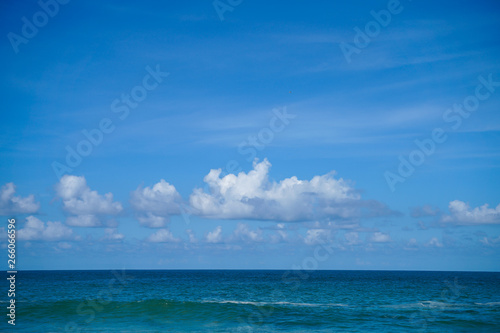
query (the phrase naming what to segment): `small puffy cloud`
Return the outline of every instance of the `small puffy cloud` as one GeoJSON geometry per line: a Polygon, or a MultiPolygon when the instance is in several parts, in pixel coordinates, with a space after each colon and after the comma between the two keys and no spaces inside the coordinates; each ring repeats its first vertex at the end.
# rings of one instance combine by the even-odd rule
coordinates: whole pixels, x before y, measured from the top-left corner
{"type": "Polygon", "coordinates": [[[61,249],[66,250],[71,248],[73,246],[70,243],[66,242],[60,242],[56,245],[61,249]]]}
{"type": "Polygon", "coordinates": [[[432,237],[425,245],[425,246],[430,247],[443,247],[443,244],[439,242],[439,241],[436,237],[432,237]]]}
{"type": "Polygon", "coordinates": [[[162,179],[162,180],[151,187],[138,187],[135,191],[131,193],[131,197],[130,202],[133,208],[140,214],[138,218],[139,222],[146,227],[155,228],[159,228],[164,227],[169,220],[169,215],[177,215],[181,213],[180,206],[182,202],[182,198],[174,186],[162,179]]]}
{"type": "Polygon", "coordinates": [[[113,228],[106,228],[105,230],[105,234],[103,238],[103,240],[118,241],[122,240],[126,237],[122,234],[117,232],[117,229],[113,228]]]}
{"type": "Polygon", "coordinates": [[[56,192],[63,201],[63,208],[70,213],[76,215],[97,215],[101,214],[112,215],[119,214],[122,210],[122,205],[118,202],[113,202],[113,196],[110,192],[103,196],[98,194],[96,191],[92,191],[87,185],[85,178],[69,175],[64,175],[56,186],[56,192]]]}
{"type": "Polygon", "coordinates": [[[35,240],[53,241],[66,240],[70,240],[75,238],[72,229],[59,222],[50,222],[45,223],[33,216],[26,217],[26,222],[22,228],[17,232],[17,239],[30,241],[35,240]]]}
{"type": "Polygon", "coordinates": [[[287,228],[285,224],[286,223],[278,223],[272,226],[262,227],[260,227],[259,230],[270,230],[271,232],[272,233],[268,234],[270,243],[278,243],[286,241],[288,239],[288,235],[287,228]]]}
{"type": "Polygon", "coordinates": [[[229,219],[252,219],[286,221],[293,221],[310,220],[329,217],[349,218],[360,215],[362,211],[367,210],[372,213],[379,214],[387,213],[385,206],[373,201],[362,201],[359,194],[351,187],[349,183],[340,178],[336,179],[333,172],[322,176],[315,176],[310,180],[300,180],[296,177],[287,178],[278,182],[268,180],[268,175],[271,165],[266,159],[259,163],[255,161],[253,165],[253,170],[247,173],[241,172],[237,175],[231,174],[221,177],[221,169],[211,170],[208,175],[204,177],[204,182],[209,186],[210,194],[199,188],[194,190],[190,197],[190,205],[199,215],[210,218],[229,219]]]}
{"type": "Polygon", "coordinates": [[[347,242],[347,245],[356,245],[361,243],[359,236],[357,232],[346,232],[344,236],[347,242]]]}
{"type": "Polygon", "coordinates": [[[489,246],[495,246],[495,245],[500,243],[500,236],[499,236],[495,238],[488,238],[486,236],[479,240],[482,244],[489,246]]]}
{"type": "Polygon", "coordinates": [[[427,230],[429,228],[423,221],[419,221],[417,225],[418,229],[421,230],[427,230]]]}
{"type": "Polygon", "coordinates": [[[92,191],[87,185],[85,178],[71,175],[64,175],[56,186],[56,192],[63,202],[63,209],[73,215],[69,217],[66,222],[69,225],[81,227],[98,227],[103,225],[98,217],[105,215],[114,215],[118,214],[123,210],[122,205],[118,202],[113,202],[113,196],[110,192],[104,195],[99,195],[96,191],[92,191]]]}
{"type": "Polygon", "coordinates": [[[418,246],[418,243],[416,239],[415,238],[411,238],[411,240],[410,238],[407,244],[408,247],[414,247],[418,246]]]}
{"type": "Polygon", "coordinates": [[[418,250],[419,247],[418,242],[415,238],[410,238],[403,247],[404,250],[410,251],[414,251],[418,250]]]}
{"type": "Polygon", "coordinates": [[[411,216],[414,218],[419,218],[424,217],[435,216],[439,214],[440,212],[439,208],[428,205],[425,205],[421,207],[415,207],[411,209],[411,216]]]}
{"type": "Polygon", "coordinates": [[[449,203],[449,210],[452,215],[447,215],[442,218],[443,222],[458,225],[477,225],[496,224],[500,224],[500,204],[495,207],[497,208],[489,208],[488,204],[485,204],[479,207],[471,208],[468,203],[459,200],[455,200],[449,203]]]}
{"type": "Polygon", "coordinates": [[[222,228],[221,226],[217,226],[214,230],[208,233],[206,237],[206,241],[209,243],[220,243],[222,240],[222,228]]]}
{"type": "Polygon", "coordinates": [[[188,235],[190,244],[191,243],[197,243],[198,241],[193,231],[194,230],[188,229],[187,228],[186,232],[188,235]]]}
{"type": "Polygon", "coordinates": [[[262,231],[260,229],[256,231],[254,230],[250,230],[248,226],[249,225],[247,225],[243,223],[239,223],[233,233],[233,238],[237,240],[240,240],[246,242],[261,242],[263,239],[262,235],[262,231]]]}
{"type": "Polygon", "coordinates": [[[319,244],[330,243],[332,240],[332,230],[330,229],[308,229],[306,235],[304,239],[304,243],[308,245],[314,245],[319,244]]]}
{"type": "Polygon", "coordinates": [[[391,241],[391,240],[389,235],[381,232],[376,232],[371,236],[370,241],[374,243],[386,243],[391,241]]]}
{"type": "Polygon", "coordinates": [[[101,222],[96,216],[92,215],[79,215],[75,216],[71,216],[67,218],[66,223],[66,224],[70,226],[81,227],[99,227],[102,225],[101,222]]]}
{"type": "Polygon", "coordinates": [[[40,207],[39,203],[35,202],[34,196],[30,195],[26,197],[16,196],[15,193],[16,192],[14,183],[7,183],[0,188],[0,215],[4,216],[12,214],[24,214],[35,213],[40,207]]]}
{"type": "Polygon", "coordinates": [[[160,229],[154,233],[147,238],[148,242],[163,243],[174,243],[179,242],[179,239],[175,238],[171,232],[172,231],[170,231],[166,229],[160,229]]]}
{"type": "Polygon", "coordinates": [[[160,228],[165,227],[165,226],[167,222],[167,218],[162,216],[158,216],[149,212],[145,214],[147,215],[139,216],[138,219],[141,225],[151,228],[160,228]]]}
{"type": "Polygon", "coordinates": [[[288,237],[288,235],[286,231],[285,226],[283,223],[278,223],[276,226],[276,233],[278,234],[278,238],[274,238],[274,241],[279,241],[286,240],[288,237]]]}

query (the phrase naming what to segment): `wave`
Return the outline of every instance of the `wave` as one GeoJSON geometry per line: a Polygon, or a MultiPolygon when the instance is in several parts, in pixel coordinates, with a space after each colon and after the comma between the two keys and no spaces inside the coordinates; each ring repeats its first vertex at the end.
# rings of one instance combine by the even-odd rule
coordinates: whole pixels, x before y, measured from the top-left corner
{"type": "Polygon", "coordinates": [[[500,306],[500,302],[491,302],[481,303],[477,302],[479,303],[475,303],[476,305],[485,306],[500,306]]]}
{"type": "MultiPolygon", "coordinates": [[[[429,308],[433,309],[438,308],[452,308],[469,307],[479,304],[477,303],[472,304],[458,303],[450,303],[435,301],[422,301],[414,303],[395,304],[389,305],[384,305],[381,307],[398,309],[429,308]]],[[[489,303],[484,303],[487,304],[489,303]]]]}
{"type": "Polygon", "coordinates": [[[243,301],[221,300],[205,300],[201,303],[207,303],[230,304],[252,305],[257,306],[273,306],[277,305],[292,306],[315,307],[345,307],[349,306],[348,304],[338,303],[306,303],[284,302],[261,302],[243,301]]]}

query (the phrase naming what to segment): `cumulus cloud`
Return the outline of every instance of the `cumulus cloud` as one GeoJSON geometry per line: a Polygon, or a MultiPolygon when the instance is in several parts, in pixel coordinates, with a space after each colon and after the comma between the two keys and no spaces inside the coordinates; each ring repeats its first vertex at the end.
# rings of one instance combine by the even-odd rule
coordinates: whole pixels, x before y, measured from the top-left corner
{"type": "Polygon", "coordinates": [[[287,239],[288,237],[288,235],[286,231],[285,226],[283,223],[278,223],[276,226],[276,230],[277,236],[276,238],[273,234],[273,240],[274,242],[283,241],[287,239]]]}
{"type": "Polygon", "coordinates": [[[99,216],[110,215],[114,215],[118,214],[123,210],[122,205],[118,202],[113,202],[113,196],[111,192],[104,195],[99,195],[96,191],[92,191],[87,185],[85,178],[71,175],[64,175],[56,186],[56,193],[62,200],[64,210],[75,216],[69,216],[66,222],[69,225],[81,227],[97,227],[102,226],[99,216]]]}
{"type": "Polygon", "coordinates": [[[126,237],[122,234],[117,232],[117,229],[113,228],[106,228],[105,230],[105,234],[103,238],[103,240],[118,241],[122,240],[126,237]]]}
{"type": "Polygon", "coordinates": [[[350,218],[360,215],[364,210],[368,210],[372,214],[384,214],[388,211],[382,204],[372,201],[362,201],[359,194],[352,188],[348,181],[334,178],[334,172],[320,176],[315,176],[310,180],[300,180],[294,176],[277,182],[268,180],[268,175],[271,165],[266,159],[259,163],[255,161],[253,165],[253,170],[247,173],[241,172],[237,175],[231,174],[221,177],[221,169],[212,169],[204,179],[209,188],[210,194],[199,188],[195,189],[190,197],[190,203],[192,207],[199,215],[210,218],[229,219],[252,219],[286,221],[293,221],[310,220],[328,217],[350,218]]]}
{"type": "Polygon", "coordinates": [[[208,233],[206,237],[206,241],[209,243],[220,243],[222,240],[222,228],[221,226],[217,226],[214,230],[208,233]]]}
{"type": "Polygon", "coordinates": [[[376,232],[371,236],[370,241],[376,243],[383,243],[390,242],[391,240],[389,235],[381,232],[376,232]]]}
{"type": "Polygon", "coordinates": [[[66,224],[70,226],[81,227],[99,227],[101,226],[101,222],[96,216],[92,215],[78,215],[76,216],[71,216],[66,219],[66,224]]]}
{"type": "Polygon", "coordinates": [[[60,242],[56,245],[61,249],[66,250],[72,248],[72,245],[70,243],[66,242],[60,242]]]}
{"type": "Polygon", "coordinates": [[[348,245],[356,245],[361,243],[360,239],[359,238],[359,234],[356,232],[346,232],[344,236],[348,245]]]}
{"type": "Polygon", "coordinates": [[[169,220],[169,215],[177,215],[181,213],[180,206],[182,202],[182,198],[174,186],[162,179],[162,180],[151,187],[138,187],[135,191],[131,193],[131,197],[130,201],[133,208],[140,214],[138,218],[139,222],[146,227],[155,228],[159,228],[164,227],[169,220]]]}
{"type": "Polygon", "coordinates": [[[154,214],[149,212],[144,215],[140,216],[136,219],[138,219],[141,225],[151,228],[160,228],[165,227],[168,221],[166,217],[154,215],[154,214]]]}
{"type": "Polygon", "coordinates": [[[430,247],[443,247],[443,245],[436,237],[432,237],[425,245],[425,246],[430,247]]]}
{"type": "Polygon", "coordinates": [[[17,240],[40,240],[49,241],[70,240],[75,238],[72,229],[59,222],[50,222],[45,223],[33,216],[26,217],[26,222],[22,228],[17,232],[17,240]]]}
{"type": "Polygon", "coordinates": [[[246,242],[259,242],[263,241],[262,232],[260,229],[256,230],[253,230],[249,229],[248,225],[243,223],[239,223],[233,233],[233,238],[234,240],[238,240],[246,242]]]}
{"type": "Polygon", "coordinates": [[[414,248],[418,246],[418,243],[416,239],[414,238],[410,238],[412,239],[409,239],[406,245],[409,248],[414,248]]]}
{"type": "Polygon", "coordinates": [[[166,229],[160,229],[157,231],[149,236],[147,240],[150,242],[161,243],[175,243],[180,241],[179,239],[175,238],[171,232],[172,231],[170,231],[166,229]]]}
{"type": "Polygon", "coordinates": [[[482,244],[490,246],[493,246],[499,243],[500,243],[500,236],[499,236],[495,238],[493,238],[483,237],[483,238],[479,240],[482,244]]]}
{"type": "Polygon", "coordinates": [[[198,241],[193,231],[194,230],[188,229],[187,228],[186,232],[188,235],[190,244],[191,243],[197,243],[198,241]]]}
{"type": "Polygon", "coordinates": [[[319,244],[330,243],[332,240],[332,230],[330,229],[308,229],[306,235],[304,239],[304,243],[308,245],[314,245],[319,244]]]}
{"type": "Polygon", "coordinates": [[[415,207],[411,209],[411,216],[415,218],[434,216],[438,215],[440,212],[439,208],[428,205],[425,205],[421,207],[415,207]]]}
{"type": "Polygon", "coordinates": [[[15,197],[16,187],[13,183],[7,183],[0,188],[0,215],[20,214],[24,214],[35,213],[39,208],[39,203],[35,202],[33,194],[26,197],[16,196],[15,197]]]}
{"type": "Polygon", "coordinates": [[[442,218],[443,221],[447,223],[459,225],[477,225],[496,224],[500,224],[500,204],[495,207],[497,208],[489,208],[488,204],[485,204],[479,207],[471,208],[468,203],[459,200],[455,200],[449,203],[449,210],[452,215],[447,215],[442,218]]]}

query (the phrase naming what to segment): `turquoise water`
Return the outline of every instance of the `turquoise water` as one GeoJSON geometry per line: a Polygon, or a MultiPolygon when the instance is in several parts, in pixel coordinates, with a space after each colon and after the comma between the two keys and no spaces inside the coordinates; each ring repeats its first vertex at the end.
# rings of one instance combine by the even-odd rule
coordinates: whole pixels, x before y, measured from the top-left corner
{"type": "MultiPolygon", "coordinates": [[[[389,271],[251,271],[22,271],[17,274],[17,315],[15,328],[7,324],[6,315],[1,326],[2,331],[23,332],[284,332],[500,332],[500,273],[472,272],[411,272],[389,271]]],[[[8,305],[6,292],[1,304],[8,305]]]]}

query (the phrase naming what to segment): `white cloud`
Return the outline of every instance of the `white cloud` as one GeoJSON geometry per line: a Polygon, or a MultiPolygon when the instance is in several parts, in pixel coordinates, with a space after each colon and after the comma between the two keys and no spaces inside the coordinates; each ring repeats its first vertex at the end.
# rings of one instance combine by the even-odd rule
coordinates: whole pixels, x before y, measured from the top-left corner
{"type": "Polygon", "coordinates": [[[330,243],[332,240],[332,230],[328,229],[308,229],[306,235],[304,239],[304,243],[308,245],[314,245],[319,244],[330,243]]]}
{"type": "Polygon", "coordinates": [[[81,227],[98,227],[103,226],[101,222],[96,216],[92,215],[78,215],[76,216],[71,216],[66,219],[66,224],[70,226],[81,227]]]}
{"type": "Polygon", "coordinates": [[[122,234],[117,232],[117,229],[113,228],[106,228],[105,230],[105,234],[103,238],[104,240],[108,240],[115,241],[122,240],[126,237],[122,234]]]}
{"type": "Polygon", "coordinates": [[[145,214],[147,215],[139,216],[138,219],[141,225],[151,228],[161,228],[165,226],[167,222],[167,218],[160,216],[155,215],[149,212],[145,214]]]}
{"type": "Polygon", "coordinates": [[[443,244],[439,242],[439,241],[436,237],[432,237],[425,245],[425,246],[430,247],[443,247],[443,244]]]}
{"type": "Polygon", "coordinates": [[[277,223],[276,225],[268,227],[264,227],[259,229],[266,230],[270,230],[274,232],[270,234],[269,235],[269,242],[272,243],[278,243],[286,241],[288,238],[288,234],[287,229],[285,223],[277,223]]]}
{"type": "Polygon", "coordinates": [[[33,195],[26,196],[28,197],[15,196],[15,192],[16,192],[14,183],[8,183],[0,188],[0,215],[21,214],[35,213],[39,208],[40,204],[36,202],[33,195]]]}
{"type": "Polygon", "coordinates": [[[56,193],[63,200],[63,209],[74,215],[69,217],[66,222],[69,225],[81,227],[94,227],[103,226],[98,216],[107,215],[115,215],[119,213],[123,210],[122,205],[118,202],[113,202],[113,196],[110,192],[103,196],[98,194],[96,191],[92,191],[87,185],[85,178],[71,175],[64,175],[56,186],[56,193]]]}
{"type": "Polygon", "coordinates": [[[327,217],[335,217],[348,218],[360,215],[363,208],[373,211],[386,209],[382,205],[376,202],[360,201],[360,195],[343,179],[334,179],[334,172],[320,176],[315,176],[310,180],[300,180],[295,177],[287,178],[279,182],[269,181],[268,174],[271,165],[266,159],[259,163],[255,161],[253,165],[253,170],[247,173],[241,172],[237,175],[229,174],[221,178],[221,169],[212,169],[203,181],[210,187],[210,194],[199,188],[194,190],[190,197],[190,203],[199,215],[210,218],[233,219],[256,219],[286,221],[310,220],[327,217]]]}
{"type": "Polygon", "coordinates": [[[288,235],[285,229],[285,225],[282,223],[278,223],[276,226],[276,231],[279,237],[274,240],[277,241],[286,240],[288,237],[288,235]]]}
{"type": "Polygon", "coordinates": [[[414,247],[418,246],[418,243],[416,239],[415,238],[411,238],[411,240],[410,238],[407,244],[408,247],[414,247]]]}
{"type": "Polygon", "coordinates": [[[190,244],[191,243],[197,243],[198,241],[193,231],[194,230],[188,229],[187,228],[186,232],[188,235],[190,244]]]}
{"type": "Polygon", "coordinates": [[[449,210],[451,214],[443,217],[443,221],[449,223],[459,225],[472,225],[495,224],[500,224],[500,204],[495,208],[489,208],[488,203],[478,207],[471,209],[468,203],[459,200],[455,200],[449,203],[449,210]]]}
{"type": "Polygon", "coordinates": [[[26,217],[26,222],[22,228],[18,231],[17,236],[17,240],[41,240],[50,241],[67,240],[74,239],[73,230],[70,228],[59,222],[49,222],[45,223],[33,216],[26,217]]]}
{"type": "Polygon", "coordinates": [[[149,236],[147,240],[151,242],[158,242],[156,243],[163,242],[172,243],[179,242],[179,239],[175,238],[171,232],[172,231],[170,231],[166,229],[160,229],[157,231],[149,236]]]}
{"type": "Polygon", "coordinates": [[[240,240],[246,242],[261,242],[263,239],[262,235],[262,231],[260,229],[256,231],[254,230],[250,230],[248,226],[249,225],[247,225],[243,223],[239,223],[233,233],[233,238],[237,240],[240,240]]]}
{"type": "Polygon", "coordinates": [[[209,243],[220,243],[222,240],[222,230],[221,226],[217,226],[214,230],[208,233],[206,237],[206,241],[209,243]]]}
{"type": "Polygon", "coordinates": [[[482,239],[478,240],[485,245],[493,246],[498,243],[500,243],[500,236],[496,237],[498,238],[493,238],[483,237],[482,239]]]}
{"type": "Polygon", "coordinates": [[[411,212],[411,216],[415,218],[418,218],[432,216],[436,216],[440,212],[439,208],[428,205],[425,205],[421,207],[416,207],[412,208],[411,212]]]}
{"type": "Polygon", "coordinates": [[[180,206],[182,202],[182,198],[174,186],[162,179],[152,187],[147,187],[143,188],[139,187],[133,192],[132,191],[130,201],[133,208],[138,212],[142,214],[138,218],[142,225],[153,228],[159,228],[164,227],[169,220],[169,215],[177,215],[181,213],[180,206]]]}
{"type": "Polygon", "coordinates": [[[383,243],[390,242],[391,240],[389,235],[381,232],[376,232],[371,236],[370,241],[376,243],[383,243]]]}
{"type": "Polygon", "coordinates": [[[70,243],[66,242],[60,242],[56,245],[60,248],[63,249],[69,249],[73,246],[70,243]]]}
{"type": "Polygon", "coordinates": [[[360,239],[359,241],[359,236],[357,232],[349,232],[344,234],[344,236],[347,242],[347,245],[356,245],[361,243],[360,239]]]}
{"type": "Polygon", "coordinates": [[[403,246],[403,249],[407,251],[417,251],[419,247],[418,241],[414,238],[410,238],[403,246]]]}

